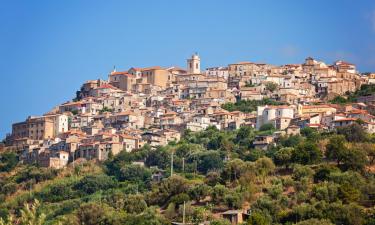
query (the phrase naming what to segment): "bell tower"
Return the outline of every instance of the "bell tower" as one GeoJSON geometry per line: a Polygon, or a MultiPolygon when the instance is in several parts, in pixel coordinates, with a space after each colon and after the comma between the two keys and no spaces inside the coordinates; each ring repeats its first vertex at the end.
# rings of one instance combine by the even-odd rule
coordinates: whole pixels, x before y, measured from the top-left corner
{"type": "Polygon", "coordinates": [[[189,74],[199,74],[200,72],[200,58],[196,52],[195,55],[194,53],[190,59],[187,59],[187,70],[189,74]]]}

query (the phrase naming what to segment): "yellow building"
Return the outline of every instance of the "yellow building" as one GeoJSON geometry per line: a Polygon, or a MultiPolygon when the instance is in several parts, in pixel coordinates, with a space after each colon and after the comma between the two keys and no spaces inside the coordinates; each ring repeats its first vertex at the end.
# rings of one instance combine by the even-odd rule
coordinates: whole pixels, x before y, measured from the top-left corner
{"type": "Polygon", "coordinates": [[[328,105],[303,105],[305,106],[299,105],[298,108],[298,114],[301,115],[312,115],[316,114],[325,115],[329,115],[335,113],[336,113],[336,108],[332,107],[328,105]]]}

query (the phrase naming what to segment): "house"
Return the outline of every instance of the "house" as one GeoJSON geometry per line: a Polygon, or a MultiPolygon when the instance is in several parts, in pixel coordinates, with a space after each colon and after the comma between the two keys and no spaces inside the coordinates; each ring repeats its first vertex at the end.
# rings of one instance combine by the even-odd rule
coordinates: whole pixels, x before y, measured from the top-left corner
{"type": "Polygon", "coordinates": [[[240,92],[240,96],[241,100],[261,100],[264,98],[264,94],[263,96],[260,91],[258,91],[251,87],[241,87],[240,92]]]}
{"type": "Polygon", "coordinates": [[[81,144],[74,154],[75,154],[75,159],[82,158],[84,158],[88,160],[96,159],[100,161],[103,161],[107,159],[110,153],[114,155],[116,155],[122,150],[122,146],[121,143],[117,142],[90,142],[92,143],[87,143],[81,144]]]}
{"type": "Polygon", "coordinates": [[[244,222],[249,218],[250,214],[246,212],[243,210],[229,210],[219,214],[223,217],[222,218],[229,220],[232,225],[242,224],[244,222]]]}
{"type": "Polygon", "coordinates": [[[205,74],[207,75],[205,76],[211,77],[209,76],[216,77],[221,77],[225,79],[227,79],[229,75],[229,72],[228,67],[213,67],[209,68],[206,68],[205,74]]]}
{"type": "Polygon", "coordinates": [[[278,106],[269,106],[265,105],[267,106],[258,106],[257,109],[257,117],[256,128],[259,129],[262,125],[267,124],[273,124],[276,128],[278,125],[279,129],[284,129],[289,126],[290,120],[294,118],[294,112],[295,110],[293,106],[288,106],[284,105],[278,106]]]}
{"type": "Polygon", "coordinates": [[[334,128],[346,126],[350,125],[356,122],[358,120],[354,118],[339,118],[341,119],[337,119],[333,120],[332,127],[334,128]]]}
{"type": "Polygon", "coordinates": [[[211,120],[209,117],[203,116],[199,116],[199,115],[192,118],[194,119],[190,122],[186,124],[186,129],[188,129],[194,132],[199,131],[205,130],[206,129],[210,126],[214,126],[218,129],[220,129],[220,125],[219,124],[215,122],[211,122],[211,120]]]}
{"type": "Polygon", "coordinates": [[[38,165],[42,166],[43,167],[47,167],[56,169],[60,169],[64,167],[68,164],[69,158],[69,153],[65,151],[60,151],[54,152],[49,151],[45,151],[41,153],[40,154],[38,158],[38,165]]]}
{"type": "Polygon", "coordinates": [[[268,145],[272,144],[274,141],[274,137],[271,135],[259,135],[257,136],[256,136],[253,142],[254,149],[255,148],[257,148],[265,150],[267,149],[268,145]]]}
{"type": "Polygon", "coordinates": [[[107,96],[115,93],[119,93],[123,92],[118,88],[110,84],[107,83],[91,90],[90,92],[90,96],[95,97],[107,96]]]}
{"type": "Polygon", "coordinates": [[[165,130],[152,129],[152,130],[144,132],[142,135],[142,139],[146,142],[152,147],[155,148],[158,146],[162,146],[168,144],[168,142],[174,141],[178,142],[180,140],[181,136],[181,135],[179,132],[172,130],[165,129],[165,130]]]}
{"type": "Polygon", "coordinates": [[[299,135],[300,133],[300,127],[295,125],[289,125],[291,126],[287,127],[286,132],[287,135],[299,135]]]}
{"type": "Polygon", "coordinates": [[[134,136],[130,135],[122,134],[124,135],[120,135],[120,142],[123,143],[123,148],[126,152],[130,152],[136,149],[137,149],[141,148],[144,144],[144,143],[141,138],[141,137],[134,136]]]}

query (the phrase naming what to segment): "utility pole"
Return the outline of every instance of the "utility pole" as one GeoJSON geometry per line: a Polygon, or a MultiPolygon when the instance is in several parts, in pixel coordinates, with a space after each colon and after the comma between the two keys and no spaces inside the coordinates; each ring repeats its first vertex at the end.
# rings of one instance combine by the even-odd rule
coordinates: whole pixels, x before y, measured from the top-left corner
{"type": "Polygon", "coordinates": [[[185,173],[185,158],[184,157],[182,158],[183,162],[182,163],[183,173],[185,173]]]}
{"type": "Polygon", "coordinates": [[[183,225],[185,225],[185,210],[186,212],[185,204],[185,200],[183,203],[183,223],[182,221],[183,225]]]}
{"type": "Polygon", "coordinates": [[[171,158],[171,177],[173,174],[173,157],[174,155],[172,151],[171,158]]]}
{"type": "Polygon", "coordinates": [[[72,155],[73,161],[72,160],[73,168],[74,170],[75,166],[75,150],[72,155]]]}

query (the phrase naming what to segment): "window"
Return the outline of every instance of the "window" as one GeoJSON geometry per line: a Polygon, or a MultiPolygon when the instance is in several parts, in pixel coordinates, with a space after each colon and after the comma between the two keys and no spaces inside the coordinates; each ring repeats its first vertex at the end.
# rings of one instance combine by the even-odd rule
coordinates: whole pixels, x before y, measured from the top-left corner
{"type": "Polygon", "coordinates": [[[196,69],[198,69],[198,63],[196,63],[196,69]]]}

